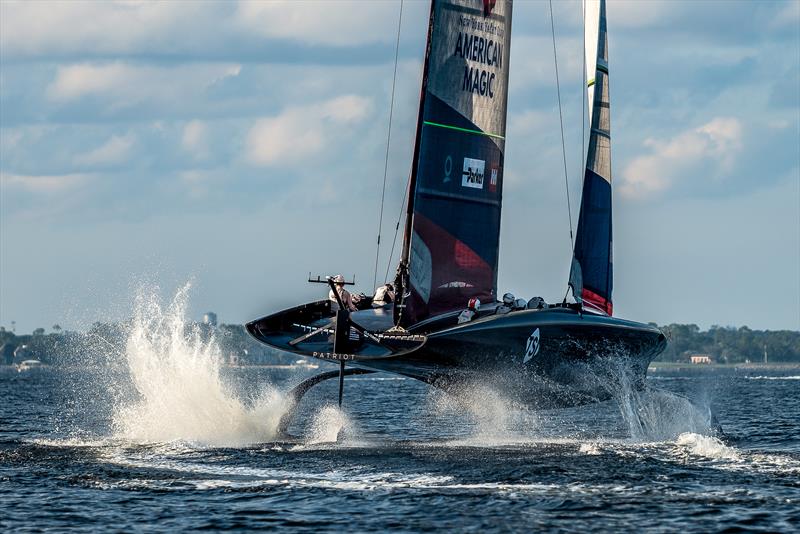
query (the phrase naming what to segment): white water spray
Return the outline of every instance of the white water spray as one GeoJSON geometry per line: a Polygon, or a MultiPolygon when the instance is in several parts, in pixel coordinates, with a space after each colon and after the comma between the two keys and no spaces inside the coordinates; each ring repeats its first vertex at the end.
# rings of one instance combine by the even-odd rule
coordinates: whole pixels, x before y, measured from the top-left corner
{"type": "Polygon", "coordinates": [[[179,440],[210,446],[240,446],[273,440],[285,405],[278,392],[270,388],[262,395],[245,403],[221,379],[222,356],[214,337],[204,340],[197,329],[189,326],[185,318],[190,283],[179,290],[171,302],[164,308],[154,289],[140,291],[136,300],[135,315],[130,326],[124,355],[136,394],[135,401],[116,406],[113,422],[117,437],[139,443],[165,442],[179,440]]]}
{"type": "Polygon", "coordinates": [[[331,405],[327,405],[318,411],[314,416],[311,422],[309,430],[305,440],[306,444],[315,444],[337,442],[340,438],[342,432],[353,434],[352,422],[347,415],[338,407],[331,405]]]}
{"type": "Polygon", "coordinates": [[[685,433],[712,435],[715,431],[712,414],[709,406],[699,406],[685,397],[663,390],[645,387],[635,387],[635,373],[625,365],[624,360],[608,359],[603,379],[619,408],[623,419],[629,428],[631,438],[635,441],[654,441],[673,440],[685,433]]]}

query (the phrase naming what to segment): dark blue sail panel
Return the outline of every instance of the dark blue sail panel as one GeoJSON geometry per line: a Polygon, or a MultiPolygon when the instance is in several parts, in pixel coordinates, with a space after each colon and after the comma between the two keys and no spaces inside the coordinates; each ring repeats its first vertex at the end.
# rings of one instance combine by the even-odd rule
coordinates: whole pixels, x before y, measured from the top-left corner
{"type": "Polygon", "coordinates": [[[415,323],[429,316],[464,308],[471,296],[494,302],[496,296],[509,52],[510,47],[511,1],[485,2],[481,0],[435,0],[432,7],[430,37],[414,167],[412,171],[412,220],[406,237],[408,289],[400,322],[406,325],[415,323]]]}
{"type": "Polygon", "coordinates": [[[612,226],[611,183],[587,168],[584,181],[578,228],[575,242],[573,272],[573,288],[580,291],[580,296],[584,303],[592,306],[610,315],[612,314],[612,303],[611,299],[613,279],[612,264],[612,226]]]}

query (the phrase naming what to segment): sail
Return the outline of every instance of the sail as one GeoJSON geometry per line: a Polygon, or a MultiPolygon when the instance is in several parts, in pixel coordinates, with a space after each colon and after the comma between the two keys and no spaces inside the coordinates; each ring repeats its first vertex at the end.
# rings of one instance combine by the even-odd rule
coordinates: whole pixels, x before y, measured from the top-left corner
{"type": "Polygon", "coordinates": [[[398,280],[407,295],[398,309],[397,322],[404,325],[413,324],[429,316],[464,308],[471,297],[494,302],[496,293],[505,137],[512,0],[434,0],[431,7],[430,24],[412,173],[403,252],[398,280]]]}
{"type": "Polygon", "coordinates": [[[570,276],[570,285],[576,300],[586,306],[612,315],[612,234],[610,136],[610,114],[605,0],[585,0],[585,30],[588,108],[590,131],[578,224],[570,276]]]}

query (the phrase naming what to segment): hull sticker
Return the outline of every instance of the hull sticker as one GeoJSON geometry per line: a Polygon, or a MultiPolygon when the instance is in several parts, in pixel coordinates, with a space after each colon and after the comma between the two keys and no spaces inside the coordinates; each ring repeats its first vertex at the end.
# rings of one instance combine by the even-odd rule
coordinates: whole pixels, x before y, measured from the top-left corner
{"type": "Polygon", "coordinates": [[[540,332],[538,327],[533,332],[529,337],[526,344],[526,348],[525,355],[523,360],[523,364],[526,363],[538,353],[540,346],[540,332]]]}

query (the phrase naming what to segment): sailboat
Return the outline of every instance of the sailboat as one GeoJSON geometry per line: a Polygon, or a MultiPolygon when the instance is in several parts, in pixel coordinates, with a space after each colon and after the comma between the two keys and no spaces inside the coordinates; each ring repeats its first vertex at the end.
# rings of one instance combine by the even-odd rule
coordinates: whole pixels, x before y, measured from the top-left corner
{"type": "Polygon", "coordinates": [[[585,6],[587,94],[590,130],[580,210],[568,284],[574,301],[549,304],[539,301],[503,314],[497,292],[512,9],[512,0],[432,0],[415,142],[408,190],[402,252],[395,280],[396,298],[392,304],[350,312],[340,300],[331,276],[308,281],[329,284],[333,298],[307,303],[249,322],[245,328],[258,340],[276,349],[339,364],[339,369],[313,376],[291,391],[295,400],[320,381],[338,377],[340,405],[346,375],[383,371],[412,378],[446,391],[461,392],[477,385],[496,390],[521,405],[537,408],[556,408],[602,401],[612,397],[603,375],[612,360],[623,362],[636,385],[643,385],[649,363],[666,345],[665,336],[657,327],[612,316],[612,247],[609,79],[605,0],[587,0],[585,6]],[[473,297],[484,303],[469,322],[459,322],[459,316],[473,297]]]}

